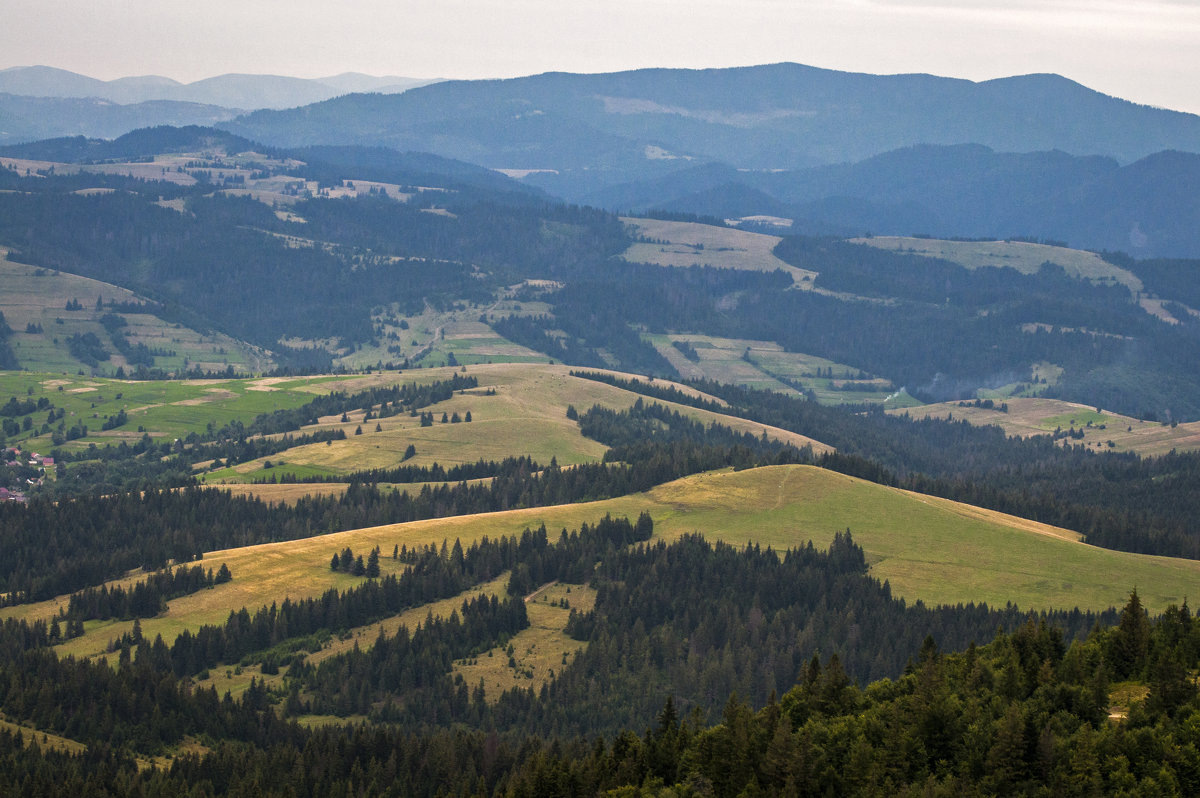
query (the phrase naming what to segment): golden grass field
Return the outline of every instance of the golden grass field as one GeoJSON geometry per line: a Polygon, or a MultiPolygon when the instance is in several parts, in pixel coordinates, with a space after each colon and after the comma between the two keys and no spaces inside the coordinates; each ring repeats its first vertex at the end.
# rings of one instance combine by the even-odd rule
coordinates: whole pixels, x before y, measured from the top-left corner
{"type": "MultiPolygon", "coordinates": [[[[646,510],[655,518],[655,537],[668,541],[693,532],[739,545],[753,542],[780,550],[813,542],[818,548],[828,546],[835,533],[848,528],[866,552],[872,575],[888,582],[896,596],[933,605],[978,602],[1002,606],[1008,601],[1029,609],[1072,608],[1097,610],[1125,604],[1130,590],[1136,586],[1144,604],[1154,613],[1195,594],[1200,582],[1200,562],[1111,551],[1082,544],[1075,533],[959,503],[886,487],[809,466],[776,466],[737,472],[718,472],[687,477],[640,494],[591,503],[524,509],[351,530],[304,540],[266,544],[205,554],[205,565],[228,564],[233,581],[171,602],[167,614],[142,621],[143,634],[172,640],[182,629],[223,622],[231,610],[320,595],[325,589],[353,587],[360,579],[329,570],[329,557],[346,546],[362,553],[377,545],[384,551],[384,573],[401,567],[387,556],[395,545],[420,546],[460,538],[465,544],[485,536],[514,535],[544,522],[551,532],[592,522],[606,514],[633,517],[646,510]]],[[[85,635],[61,646],[62,652],[85,656],[103,653],[110,641],[132,628],[131,622],[87,622],[85,635]]],[[[0,616],[48,618],[58,610],[60,600],[3,609],[0,616]]]]}
{"type": "Polygon", "coordinates": [[[1104,260],[1094,253],[1062,247],[1014,241],[954,241],[896,236],[875,236],[877,237],[853,239],[854,243],[864,244],[883,249],[945,259],[970,269],[986,267],[1009,267],[1025,274],[1035,274],[1044,262],[1060,265],[1068,275],[1101,283],[1114,283],[1124,285],[1134,294],[1143,290],[1142,282],[1130,272],[1104,260]]]}
{"type": "Polygon", "coordinates": [[[1074,445],[1082,444],[1096,451],[1131,451],[1143,456],[1163,455],[1173,450],[1182,451],[1200,450],[1200,422],[1181,423],[1174,427],[1156,422],[1145,421],[1107,411],[1097,412],[1095,407],[1056,399],[1015,397],[1002,400],[1009,408],[1007,413],[994,409],[962,407],[955,401],[890,412],[904,414],[916,419],[927,418],[950,418],[964,420],[972,424],[998,426],[1011,436],[1027,437],[1051,434],[1058,428],[1064,430],[1083,429],[1083,439],[1065,438],[1062,443],[1074,445]]]}
{"type": "MultiPolygon", "coordinates": [[[[362,422],[364,412],[348,413],[348,423],[333,417],[321,420],[320,428],[343,428],[347,440],[296,447],[280,454],[241,463],[231,469],[213,472],[204,478],[211,483],[248,480],[251,475],[260,476],[264,461],[343,473],[357,470],[392,467],[400,463],[407,445],[415,445],[417,455],[406,463],[416,465],[473,463],[481,458],[498,461],[509,455],[528,455],[544,465],[555,457],[560,465],[598,461],[607,447],[580,434],[577,423],[565,417],[568,405],[582,412],[597,404],[614,409],[627,409],[639,398],[637,394],[595,381],[570,376],[568,366],[544,364],[493,364],[467,367],[466,374],[477,377],[480,385],[432,407],[437,424],[421,428],[419,419],[406,415],[362,422]],[[441,414],[465,416],[468,411],[473,415],[471,423],[440,423],[441,414]],[[363,435],[353,434],[361,426],[363,435]]],[[[824,444],[785,430],[682,405],[660,402],[704,423],[718,422],[741,432],[767,436],[802,447],[809,444],[818,452],[829,449],[824,444]]],[[[313,391],[363,391],[367,386],[450,378],[458,368],[409,370],[400,378],[390,373],[322,383],[313,391]]],[[[656,384],[674,385],[660,380],[656,384]]],[[[290,496],[295,488],[287,486],[290,496]]]]}
{"type": "Polygon", "coordinates": [[[769,272],[781,270],[791,275],[796,287],[810,289],[817,272],[795,267],[776,257],[772,250],[781,241],[780,237],[740,230],[696,223],[634,218],[622,218],[623,223],[632,234],[669,243],[663,244],[635,243],[621,256],[628,262],[657,264],[666,267],[687,267],[695,265],[706,265],[719,268],[769,272]]]}
{"type": "Polygon", "coordinates": [[[473,688],[482,681],[487,700],[495,702],[503,692],[515,687],[537,691],[564,669],[577,654],[586,648],[586,643],[572,639],[564,631],[571,609],[587,612],[594,607],[597,591],[585,586],[555,583],[539,590],[526,599],[530,626],[511,639],[513,665],[509,665],[509,655],[505,647],[497,647],[473,659],[455,662],[454,673],[462,675],[467,685],[473,688]],[[560,606],[565,599],[569,607],[560,606]]]}
{"type": "MultiPolygon", "coordinates": [[[[106,164],[77,164],[24,159],[0,156],[0,165],[23,175],[28,171],[32,174],[51,169],[59,176],[83,172],[126,176],[146,180],[164,181],[182,185],[195,185],[196,179],[185,172],[174,171],[175,162],[159,161],[106,164]]],[[[185,159],[179,158],[180,165],[185,159]]]]}

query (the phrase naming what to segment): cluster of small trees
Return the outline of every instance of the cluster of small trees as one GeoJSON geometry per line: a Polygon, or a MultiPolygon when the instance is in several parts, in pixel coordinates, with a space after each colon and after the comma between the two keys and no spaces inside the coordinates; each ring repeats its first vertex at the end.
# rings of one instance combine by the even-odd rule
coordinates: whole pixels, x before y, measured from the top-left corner
{"type": "Polygon", "coordinates": [[[368,578],[377,578],[380,574],[379,560],[380,556],[380,549],[377,545],[369,552],[365,563],[361,554],[356,557],[350,547],[344,548],[340,554],[333,554],[330,563],[330,570],[346,573],[356,576],[364,576],[368,578]]]}

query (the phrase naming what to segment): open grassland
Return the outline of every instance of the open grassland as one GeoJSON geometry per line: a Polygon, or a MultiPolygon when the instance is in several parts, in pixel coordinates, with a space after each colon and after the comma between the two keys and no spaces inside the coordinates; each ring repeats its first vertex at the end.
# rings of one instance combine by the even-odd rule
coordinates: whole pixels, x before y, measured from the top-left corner
{"type": "Polygon", "coordinates": [[[811,289],[816,272],[791,266],[774,255],[772,250],[781,241],[779,237],[736,229],[696,223],[637,218],[622,219],[631,234],[663,243],[634,243],[622,256],[627,262],[656,264],[667,267],[711,266],[717,268],[772,272],[780,269],[792,276],[795,287],[811,289]]]}
{"type": "Polygon", "coordinates": [[[567,666],[573,658],[586,648],[586,643],[571,638],[564,632],[571,609],[587,612],[595,606],[596,591],[586,586],[555,583],[539,590],[525,600],[530,626],[513,637],[506,646],[497,647],[472,658],[456,662],[452,671],[462,675],[467,686],[473,688],[482,681],[487,701],[496,702],[502,693],[515,687],[538,691],[567,666]]]}
{"type": "MultiPolygon", "coordinates": [[[[639,398],[637,394],[605,384],[570,376],[568,366],[540,364],[494,364],[468,367],[466,373],[477,377],[480,385],[426,409],[434,413],[435,424],[422,428],[419,417],[403,415],[363,422],[364,412],[349,413],[347,423],[336,417],[320,420],[319,429],[342,428],[347,436],[345,440],[296,447],[268,458],[260,458],[205,475],[208,482],[249,481],[265,477],[264,462],[270,458],[277,473],[301,467],[334,474],[399,465],[409,444],[415,447],[416,455],[405,463],[421,466],[437,463],[447,467],[482,459],[498,461],[509,455],[527,455],[545,465],[554,457],[561,466],[598,461],[607,447],[582,436],[576,423],[565,416],[569,405],[582,412],[595,404],[614,409],[627,409],[639,398]],[[465,418],[470,411],[472,422],[442,423],[442,416],[465,418]]],[[[767,436],[802,447],[810,444],[816,452],[829,449],[825,445],[789,431],[664,401],[682,414],[706,423],[718,422],[741,432],[767,436]]],[[[400,379],[394,373],[355,377],[321,385],[323,390],[361,391],[367,386],[414,380],[449,379],[458,368],[410,370],[400,379]]]]}
{"type": "Polygon", "coordinates": [[[878,236],[869,238],[852,239],[854,242],[894,251],[944,259],[971,269],[987,267],[1009,267],[1025,274],[1035,274],[1047,262],[1061,266],[1068,275],[1102,284],[1120,284],[1126,286],[1132,294],[1143,290],[1142,282],[1130,272],[1104,260],[1096,253],[1056,246],[1012,241],[959,241],[893,236],[878,236]]]}
{"type": "MultiPolygon", "coordinates": [[[[321,386],[333,378],[315,377],[272,379],[162,381],[132,381],[19,371],[0,372],[0,403],[14,396],[22,400],[46,398],[56,409],[64,411],[65,428],[83,424],[88,427],[87,437],[65,443],[64,449],[82,449],[92,442],[100,446],[141,438],[143,431],[156,439],[182,438],[192,432],[203,433],[210,423],[217,429],[234,420],[248,423],[259,414],[302,405],[312,400],[314,393],[325,393],[321,386]],[[129,419],[124,425],[107,431],[101,429],[106,419],[124,410],[129,419]]],[[[48,410],[33,413],[33,429],[9,442],[36,451],[47,452],[51,446],[51,433],[40,431],[48,410]]]]}
{"type": "MultiPolygon", "coordinates": [[[[981,602],[1002,606],[1009,601],[1027,609],[1077,607],[1096,610],[1124,604],[1133,586],[1153,613],[1194,594],[1200,583],[1200,562],[1119,552],[1083,545],[1072,532],[942,499],[889,488],[809,466],[775,466],[744,471],[702,474],[668,483],[646,493],[597,502],[481,514],[346,531],[304,540],[260,545],[205,554],[204,562],[215,566],[226,562],[233,574],[233,581],[171,601],[167,614],[142,621],[143,634],[171,640],[183,629],[224,622],[231,610],[320,595],[330,588],[347,589],[362,580],[329,569],[330,556],[348,546],[359,554],[379,545],[385,574],[403,567],[388,556],[396,544],[411,547],[516,534],[544,523],[550,532],[593,522],[607,513],[632,518],[644,510],[653,515],[657,539],[672,540],[692,532],[739,545],[751,542],[781,550],[813,542],[819,549],[828,546],[837,532],[849,529],[867,554],[872,575],[890,583],[894,595],[931,604],[981,602]]],[[[131,622],[92,622],[85,624],[85,635],[62,646],[63,652],[83,656],[104,653],[109,641],[130,630],[131,622]]],[[[2,617],[49,618],[61,603],[57,600],[1,610],[2,617]]]]}
{"type": "Polygon", "coordinates": [[[1063,444],[1082,445],[1097,451],[1132,451],[1144,456],[1163,455],[1173,450],[1182,451],[1200,450],[1200,422],[1187,422],[1174,426],[1132,418],[1109,411],[1097,411],[1094,407],[1055,399],[1014,397],[1004,400],[1008,407],[1008,412],[950,402],[891,412],[906,414],[913,418],[952,418],[973,424],[998,426],[1009,435],[1024,437],[1053,434],[1057,430],[1082,432],[1083,438],[1062,438],[1063,444]]]}
{"type": "Polygon", "coordinates": [[[725,338],[691,334],[646,335],[645,337],[686,379],[703,378],[796,396],[802,391],[812,391],[821,404],[881,403],[889,408],[921,404],[905,392],[899,392],[888,382],[843,364],[807,354],[788,352],[775,342],[725,338]],[[673,343],[686,342],[695,350],[698,360],[688,359],[673,343]]]}
{"type": "MultiPolygon", "coordinates": [[[[114,374],[118,367],[130,368],[124,357],[117,351],[98,319],[110,310],[96,308],[96,301],[124,303],[146,301],[131,291],[90,278],[14,262],[7,258],[7,251],[0,249],[0,309],[14,333],[11,342],[19,363],[25,370],[46,372],[114,374]],[[111,356],[94,369],[71,355],[67,343],[69,336],[94,333],[111,356]],[[80,302],[81,310],[66,311],[67,302],[80,302]],[[32,324],[41,331],[26,331],[32,324]]],[[[219,333],[204,334],[178,324],[167,322],[149,314],[119,313],[129,323],[123,330],[131,344],[143,343],[153,351],[169,353],[155,356],[155,366],[170,370],[188,366],[210,371],[220,371],[231,365],[238,371],[260,371],[271,367],[272,363],[262,350],[219,333]]]]}
{"type": "Polygon", "coordinates": [[[1163,305],[1168,301],[1161,298],[1142,296],[1138,304],[1148,313],[1170,324],[1177,324],[1186,320],[1190,317],[1200,317],[1200,311],[1186,306],[1179,302],[1175,302],[1176,306],[1185,308],[1185,312],[1175,311],[1179,314],[1179,318],[1163,305]]]}

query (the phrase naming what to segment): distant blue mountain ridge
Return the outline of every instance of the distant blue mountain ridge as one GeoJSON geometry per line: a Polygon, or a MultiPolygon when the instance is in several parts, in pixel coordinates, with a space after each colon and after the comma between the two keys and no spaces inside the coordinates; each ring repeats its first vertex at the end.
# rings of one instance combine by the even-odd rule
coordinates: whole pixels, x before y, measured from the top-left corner
{"type": "MultiPolygon", "coordinates": [[[[763,214],[793,219],[795,230],[841,234],[880,233],[1052,238],[1088,248],[1125,250],[1142,257],[1200,255],[1200,116],[1144,106],[1098,93],[1058,75],[1029,75],[979,82],[922,75],[871,75],[824,70],[794,63],[705,70],[653,69],[594,75],[550,73],[517,79],[439,82],[394,94],[349,94],[285,110],[260,110],[239,116],[225,108],[161,102],[178,116],[167,123],[212,125],[255,142],[278,147],[373,147],[372,165],[388,159],[380,151],[423,152],[520,176],[520,183],[570,201],[621,211],[657,208],[733,218],[763,214]]],[[[82,122],[55,134],[44,118],[34,138],[64,135],[115,137],[137,112],[137,127],[156,124],[147,108],[66,99],[52,100],[0,95],[0,142],[18,141],[4,132],[27,117],[51,116],[35,103],[73,103],[66,116],[105,118],[105,132],[89,133],[82,122]],[[25,118],[7,111],[21,102],[25,118]]],[[[82,76],[25,70],[34,87],[79,91],[96,87],[82,76]]],[[[341,88],[371,87],[363,76],[342,76],[341,88]]],[[[161,79],[144,78],[106,83],[154,87],[161,79]]],[[[0,70],[0,91],[11,72],[0,70]]]]}
{"type": "Polygon", "coordinates": [[[1056,75],[1030,75],[979,82],[923,75],[872,75],[834,71],[788,63],[754,67],[704,70],[652,69],[593,75],[552,73],[508,80],[446,81],[395,95],[349,95],[291,110],[253,112],[221,125],[235,133],[273,144],[372,144],[403,150],[424,150],[494,168],[553,170],[537,176],[542,186],[570,198],[636,179],[643,180],[709,161],[756,170],[787,169],[855,162],[914,144],[980,144],[1000,152],[1062,151],[1074,155],[1103,155],[1126,164],[1162,150],[1200,151],[1200,116],[1144,106],[1110,97],[1056,75]]]}

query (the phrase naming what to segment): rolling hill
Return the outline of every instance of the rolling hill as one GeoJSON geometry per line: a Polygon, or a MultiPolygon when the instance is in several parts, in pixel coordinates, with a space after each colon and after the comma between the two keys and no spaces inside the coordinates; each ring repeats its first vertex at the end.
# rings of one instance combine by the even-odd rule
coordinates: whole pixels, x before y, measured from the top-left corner
{"type": "MultiPolygon", "coordinates": [[[[820,549],[828,546],[836,533],[849,528],[867,555],[871,575],[888,581],[895,596],[932,605],[985,602],[1000,607],[1008,601],[1030,610],[1078,607],[1098,611],[1123,602],[1134,583],[1151,611],[1181,602],[1200,575],[1200,562],[1115,552],[1082,544],[1072,532],[954,502],[888,488],[813,467],[783,466],[692,476],[654,488],[647,493],[598,502],[491,513],[345,531],[302,540],[205,553],[204,563],[226,564],[235,575],[234,581],[171,602],[167,614],[140,621],[144,635],[162,634],[168,642],[185,629],[223,622],[232,610],[321,595],[331,587],[345,588],[355,582],[329,568],[329,556],[349,546],[353,551],[435,545],[458,539],[466,546],[485,537],[495,539],[544,524],[552,532],[593,522],[606,514],[634,517],[645,510],[655,519],[655,536],[669,541],[693,532],[738,545],[756,544],[779,551],[812,543],[820,549]]],[[[109,641],[130,630],[130,621],[93,624],[85,636],[68,644],[69,651],[83,655],[102,654],[109,641]]],[[[62,599],[2,611],[4,616],[45,618],[57,611],[62,599]]]]}
{"type": "Polygon", "coordinates": [[[375,77],[351,72],[318,80],[270,75],[227,74],[184,84],[162,76],[141,76],[102,81],[65,70],[42,66],[0,69],[0,145],[69,136],[112,139],[139,128],[166,125],[208,125],[228,120],[246,111],[261,108],[283,109],[310,104],[353,92],[399,93],[434,81],[391,76],[375,77]]]}

